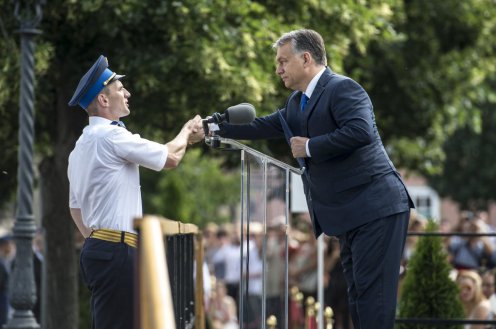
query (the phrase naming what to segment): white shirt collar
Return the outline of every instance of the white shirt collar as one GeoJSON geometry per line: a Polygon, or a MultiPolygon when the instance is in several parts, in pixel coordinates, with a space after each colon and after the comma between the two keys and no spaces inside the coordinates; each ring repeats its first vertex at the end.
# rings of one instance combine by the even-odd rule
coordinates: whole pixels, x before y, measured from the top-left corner
{"type": "Polygon", "coordinates": [[[112,120],[107,119],[99,116],[90,116],[89,119],[89,124],[92,125],[106,125],[111,124],[112,120]]]}
{"type": "Polygon", "coordinates": [[[324,72],[326,68],[327,67],[324,67],[315,75],[308,85],[305,92],[303,93],[309,98],[310,98],[315,88],[317,83],[321,76],[324,72]]]}

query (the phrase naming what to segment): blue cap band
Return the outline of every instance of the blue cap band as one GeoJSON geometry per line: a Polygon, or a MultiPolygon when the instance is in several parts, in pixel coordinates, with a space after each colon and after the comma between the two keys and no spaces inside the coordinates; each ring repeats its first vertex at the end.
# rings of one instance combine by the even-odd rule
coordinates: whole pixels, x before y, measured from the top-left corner
{"type": "Polygon", "coordinates": [[[104,82],[112,76],[113,72],[108,69],[105,69],[104,71],[95,83],[90,87],[88,91],[83,98],[79,101],[79,105],[85,110],[88,106],[103,88],[105,87],[104,82]]]}

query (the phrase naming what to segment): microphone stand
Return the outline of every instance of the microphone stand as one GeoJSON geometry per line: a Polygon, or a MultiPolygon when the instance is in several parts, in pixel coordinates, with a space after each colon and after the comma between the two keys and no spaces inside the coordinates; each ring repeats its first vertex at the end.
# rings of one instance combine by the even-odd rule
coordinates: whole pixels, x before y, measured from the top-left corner
{"type": "Polygon", "coordinates": [[[208,127],[209,120],[207,119],[203,119],[202,122],[204,132],[205,136],[205,143],[211,147],[214,148],[220,148],[220,144],[221,144],[220,140],[220,136],[215,133],[215,131],[212,131],[210,135],[209,125],[208,127]]]}

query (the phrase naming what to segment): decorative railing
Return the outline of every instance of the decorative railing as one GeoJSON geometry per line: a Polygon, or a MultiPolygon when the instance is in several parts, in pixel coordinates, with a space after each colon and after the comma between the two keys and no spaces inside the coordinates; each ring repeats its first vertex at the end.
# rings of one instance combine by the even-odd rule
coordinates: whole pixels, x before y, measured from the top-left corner
{"type": "Polygon", "coordinates": [[[155,329],[184,329],[188,328],[205,329],[205,314],[203,306],[203,267],[194,264],[203,264],[203,256],[202,235],[196,226],[166,219],[155,216],[145,216],[144,218],[135,220],[135,227],[139,234],[138,259],[137,269],[138,275],[137,285],[138,295],[137,303],[138,323],[138,328],[155,329]]]}

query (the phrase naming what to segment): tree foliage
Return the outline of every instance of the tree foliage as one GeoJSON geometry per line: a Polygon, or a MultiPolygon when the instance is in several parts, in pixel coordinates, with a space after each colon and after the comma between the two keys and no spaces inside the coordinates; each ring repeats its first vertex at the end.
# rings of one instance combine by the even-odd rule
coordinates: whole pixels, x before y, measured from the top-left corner
{"type": "Polygon", "coordinates": [[[447,0],[443,1],[399,1],[391,8],[396,14],[391,16],[390,24],[394,32],[394,38],[373,40],[369,45],[368,51],[361,56],[349,56],[348,68],[366,87],[374,103],[378,122],[383,138],[387,141],[388,149],[399,166],[430,174],[439,173],[444,156],[441,146],[457,127],[476,124],[480,109],[473,103],[481,94],[495,93],[481,82],[488,76],[494,75],[495,70],[494,57],[494,42],[489,34],[494,32],[496,10],[492,1],[467,1],[447,0]]]}
{"type": "MultiPolygon", "coordinates": [[[[203,157],[199,148],[188,152],[180,166],[174,170],[168,171],[165,175],[161,175],[157,183],[160,193],[150,194],[143,200],[145,209],[154,209],[159,214],[168,218],[196,224],[201,226],[208,222],[227,222],[239,216],[236,205],[239,201],[240,196],[239,175],[239,170],[230,171],[223,168],[220,159],[203,157]],[[228,210],[223,212],[220,210],[228,210]]],[[[156,179],[155,175],[143,171],[142,183],[147,184],[148,180],[156,179]]]]}
{"type": "MultiPolygon", "coordinates": [[[[442,169],[442,175],[433,175],[430,179],[431,183],[441,195],[450,197],[461,205],[463,209],[480,210],[486,210],[489,202],[494,201],[496,194],[496,172],[494,168],[494,145],[496,145],[496,97],[493,95],[479,103],[474,104],[480,109],[480,127],[467,124],[457,129],[453,135],[444,143],[443,148],[446,157],[442,169]]],[[[489,84],[494,91],[496,86],[495,79],[489,84]]]]}
{"type": "MultiPolygon", "coordinates": [[[[451,268],[452,268],[447,259],[447,254],[443,247],[442,241],[441,237],[428,236],[419,238],[415,251],[407,266],[407,270],[402,289],[402,293],[399,303],[399,318],[406,318],[458,319],[464,319],[464,313],[461,302],[458,295],[458,288],[456,284],[449,276],[451,268]]],[[[416,329],[431,328],[431,325],[409,324],[399,324],[398,329],[416,329]]],[[[433,221],[429,221],[426,231],[431,232],[437,231],[437,224],[433,221]]],[[[462,329],[462,325],[452,325],[445,328],[462,329]]]]}

